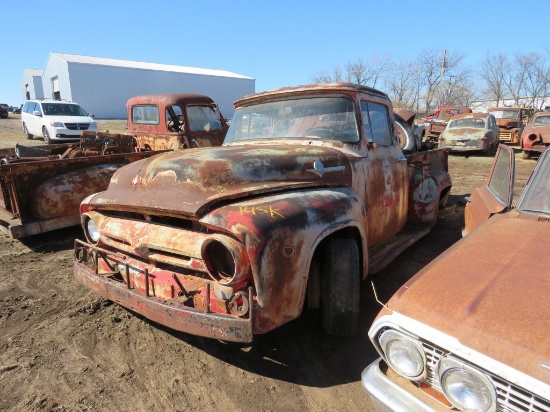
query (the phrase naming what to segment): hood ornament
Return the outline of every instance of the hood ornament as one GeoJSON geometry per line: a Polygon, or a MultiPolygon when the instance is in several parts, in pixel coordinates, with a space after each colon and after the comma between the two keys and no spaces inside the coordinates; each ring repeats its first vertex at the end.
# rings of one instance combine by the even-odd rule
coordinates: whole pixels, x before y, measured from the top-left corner
{"type": "Polygon", "coordinates": [[[345,170],[345,166],[339,166],[329,167],[325,168],[322,162],[318,160],[317,160],[313,162],[313,169],[307,169],[306,171],[314,173],[320,176],[321,178],[326,173],[332,172],[343,171],[345,170]]]}

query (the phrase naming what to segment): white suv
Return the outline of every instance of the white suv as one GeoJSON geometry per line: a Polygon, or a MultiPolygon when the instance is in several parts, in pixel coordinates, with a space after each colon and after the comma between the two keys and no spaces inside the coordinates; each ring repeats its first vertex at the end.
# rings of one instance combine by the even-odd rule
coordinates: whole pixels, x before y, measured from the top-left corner
{"type": "Polygon", "coordinates": [[[38,100],[30,100],[25,103],[22,110],[21,115],[22,125],[26,139],[32,139],[34,135],[42,135],[45,143],[50,144],[57,140],[75,140],[80,139],[81,131],[86,130],[97,131],[97,125],[93,118],[89,116],[83,108],[76,103],[49,99],[42,99],[38,100]]]}

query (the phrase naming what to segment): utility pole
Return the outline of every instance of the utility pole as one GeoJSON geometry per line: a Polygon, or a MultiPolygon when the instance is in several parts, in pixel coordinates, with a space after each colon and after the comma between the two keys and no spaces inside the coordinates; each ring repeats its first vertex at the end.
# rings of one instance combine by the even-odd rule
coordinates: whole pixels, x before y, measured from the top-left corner
{"type": "Polygon", "coordinates": [[[440,106],[441,93],[442,89],[444,75],[446,67],[446,49],[444,49],[443,57],[441,67],[441,71],[439,88],[437,102],[437,106],[440,106]]]}

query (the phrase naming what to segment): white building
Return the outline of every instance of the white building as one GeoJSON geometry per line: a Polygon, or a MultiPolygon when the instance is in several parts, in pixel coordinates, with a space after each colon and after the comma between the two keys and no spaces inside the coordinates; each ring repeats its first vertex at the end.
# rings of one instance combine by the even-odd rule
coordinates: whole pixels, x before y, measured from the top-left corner
{"type": "Polygon", "coordinates": [[[60,53],[50,53],[44,70],[25,69],[22,80],[23,95],[25,99],[42,98],[62,99],[79,103],[87,111],[99,119],[114,118],[126,118],[126,100],[137,95],[167,93],[193,93],[207,95],[217,102],[223,115],[232,118],[234,111],[233,102],[243,96],[255,92],[255,79],[226,71],[104,58],[60,53]]]}

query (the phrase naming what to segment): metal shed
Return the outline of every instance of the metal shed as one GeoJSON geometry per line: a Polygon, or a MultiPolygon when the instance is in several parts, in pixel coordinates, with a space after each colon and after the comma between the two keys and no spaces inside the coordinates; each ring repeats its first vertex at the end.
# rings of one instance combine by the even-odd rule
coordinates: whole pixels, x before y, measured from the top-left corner
{"type": "Polygon", "coordinates": [[[59,53],[50,53],[44,69],[41,73],[40,88],[34,83],[30,96],[26,95],[30,72],[40,72],[26,69],[23,76],[24,98],[38,98],[42,97],[61,99],[77,102],[97,118],[126,118],[126,101],[132,97],[145,94],[174,93],[193,93],[207,95],[217,102],[224,117],[232,117],[234,112],[233,102],[243,96],[255,92],[255,79],[226,71],[142,62],[59,53]]]}

